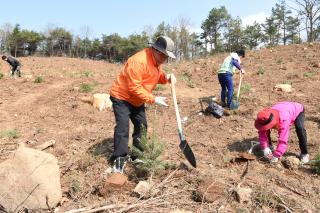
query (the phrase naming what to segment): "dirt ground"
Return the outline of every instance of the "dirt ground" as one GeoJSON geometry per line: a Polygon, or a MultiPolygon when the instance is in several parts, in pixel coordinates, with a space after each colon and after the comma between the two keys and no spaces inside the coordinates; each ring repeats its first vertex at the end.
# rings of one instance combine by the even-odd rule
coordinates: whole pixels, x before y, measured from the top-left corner
{"type": "MultiPolygon", "coordinates": [[[[131,192],[140,179],[133,174],[134,170],[125,171],[130,179],[125,188],[112,191],[106,195],[101,195],[100,190],[109,174],[110,165],[108,159],[112,153],[114,120],[113,112],[110,108],[100,112],[89,104],[82,102],[80,97],[107,92],[122,66],[99,61],[64,58],[42,58],[34,57],[20,58],[23,65],[21,78],[12,78],[8,74],[9,67],[2,61],[0,69],[5,75],[0,81],[0,131],[16,130],[17,134],[15,138],[3,136],[0,140],[0,163],[13,154],[19,143],[27,143],[31,148],[52,139],[56,141],[55,146],[46,150],[58,158],[61,174],[61,183],[64,196],[58,211],[64,211],[93,205],[124,204],[131,207],[127,209],[115,208],[109,212],[168,212],[179,209],[196,212],[320,212],[319,196],[320,188],[320,179],[307,164],[296,169],[287,169],[281,164],[271,165],[262,159],[259,149],[253,149],[254,160],[248,162],[233,160],[237,153],[249,151],[252,141],[257,140],[257,133],[253,124],[258,110],[284,100],[303,103],[306,111],[306,119],[305,124],[308,135],[308,146],[311,159],[319,152],[319,141],[320,109],[318,87],[320,82],[319,53],[320,43],[311,44],[276,47],[272,49],[263,49],[249,52],[243,63],[246,72],[243,82],[239,110],[230,111],[220,119],[202,114],[199,98],[215,95],[219,100],[220,87],[216,73],[226,54],[185,62],[173,62],[164,66],[164,71],[176,73],[177,81],[176,90],[181,117],[188,118],[183,127],[186,137],[197,158],[197,169],[190,169],[178,166],[185,160],[179,149],[179,141],[177,127],[170,86],[166,85],[153,93],[168,97],[169,107],[148,106],[147,110],[149,126],[148,132],[155,130],[165,148],[162,158],[166,161],[177,166],[178,170],[168,170],[152,178],[154,182],[161,189],[154,197],[140,199],[131,192]],[[195,191],[199,188],[209,189],[212,183],[219,184],[221,191],[215,192],[218,196],[211,203],[205,199],[195,200],[195,191]],[[239,202],[234,192],[240,187],[252,189],[251,197],[243,202],[239,202]],[[294,92],[288,93],[273,90],[274,86],[283,83],[291,84],[294,92]],[[94,89],[89,93],[83,93],[78,88],[84,83],[91,84],[94,89]],[[44,80],[40,83],[33,82],[40,77],[44,80]]],[[[292,128],[286,156],[299,154],[298,138],[292,128]]],[[[240,75],[234,75],[234,81],[236,90],[240,75]]],[[[273,134],[274,145],[277,135],[273,134]]],[[[208,189],[205,194],[210,194],[208,189]]]]}

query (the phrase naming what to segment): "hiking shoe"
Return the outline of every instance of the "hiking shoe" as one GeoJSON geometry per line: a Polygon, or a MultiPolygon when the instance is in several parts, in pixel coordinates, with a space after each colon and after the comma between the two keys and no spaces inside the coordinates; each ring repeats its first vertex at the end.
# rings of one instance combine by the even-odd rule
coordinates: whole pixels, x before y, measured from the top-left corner
{"type": "Polygon", "coordinates": [[[116,173],[122,173],[124,172],[124,168],[127,160],[125,157],[117,157],[114,161],[113,168],[113,172],[116,173]]]}
{"type": "Polygon", "coordinates": [[[224,102],[220,102],[220,105],[223,107],[227,107],[227,104],[224,102]]]}
{"type": "Polygon", "coordinates": [[[302,164],[308,163],[309,161],[309,154],[301,154],[300,156],[300,160],[302,164]]]}
{"type": "Polygon", "coordinates": [[[279,159],[278,158],[278,157],[273,156],[271,160],[270,159],[270,163],[277,163],[279,159]]]}

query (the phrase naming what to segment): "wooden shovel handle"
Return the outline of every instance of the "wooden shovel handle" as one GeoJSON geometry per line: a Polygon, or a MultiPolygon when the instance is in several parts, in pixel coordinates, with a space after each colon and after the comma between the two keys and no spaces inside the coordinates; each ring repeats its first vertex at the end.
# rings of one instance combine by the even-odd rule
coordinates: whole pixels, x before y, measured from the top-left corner
{"type": "Polygon", "coordinates": [[[171,88],[173,99],[175,111],[177,123],[178,123],[178,128],[179,132],[182,132],[182,125],[180,115],[178,106],[177,101],[175,88],[175,84],[173,83],[171,83],[171,88]]]}
{"type": "Polygon", "coordinates": [[[240,78],[238,87],[237,96],[237,102],[239,102],[240,88],[241,90],[242,79],[244,75],[241,73],[241,70],[240,72],[240,78]]]}

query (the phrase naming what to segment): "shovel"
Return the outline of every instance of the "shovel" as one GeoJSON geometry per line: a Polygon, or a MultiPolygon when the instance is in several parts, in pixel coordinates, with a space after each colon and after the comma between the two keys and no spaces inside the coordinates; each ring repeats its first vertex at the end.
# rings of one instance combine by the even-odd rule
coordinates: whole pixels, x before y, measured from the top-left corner
{"type": "Polygon", "coordinates": [[[179,147],[191,165],[196,168],[196,160],[194,154],[186,140],[182,129],[182,125],[178,107],[174,83],[171,83],[171,87],[173,98],[175,110],[176,118],[178,125],[178,130],[180,141],[179,147]]]}
{"type": "Polygon", "coordinates": [[[244,76],[241,72],[240,70],[240,77],[238,89],[237,94],[236,101],[232,101],[230,108],[233,110],[238,109],[240,105],[239,100],[241,85],[243,76],[244,76]]]}

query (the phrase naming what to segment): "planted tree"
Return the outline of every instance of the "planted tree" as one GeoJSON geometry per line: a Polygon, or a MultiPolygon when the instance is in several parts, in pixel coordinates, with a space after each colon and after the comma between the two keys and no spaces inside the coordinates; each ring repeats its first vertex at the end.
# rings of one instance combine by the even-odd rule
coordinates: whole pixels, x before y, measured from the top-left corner
{"type": "Polygon", "coordinates": [[[163,145],[159,140],[158,136],[156,134],[154,130],[150,139],[147,136],[147,132],[145,128],[141,128],[143,129],[142,131],[140,144],[142,148],[144,151],[143,152],[139,149],[133,146],[133,155],[137,156],[138,158],[141,162],[137,163],[136,166],[138,170],[139,173],[145,175],[143,176],[148,176],[153,175],[164,169],[166,165],[162,159],[160,159],[160,157],[163,151],[163,145]]]}

